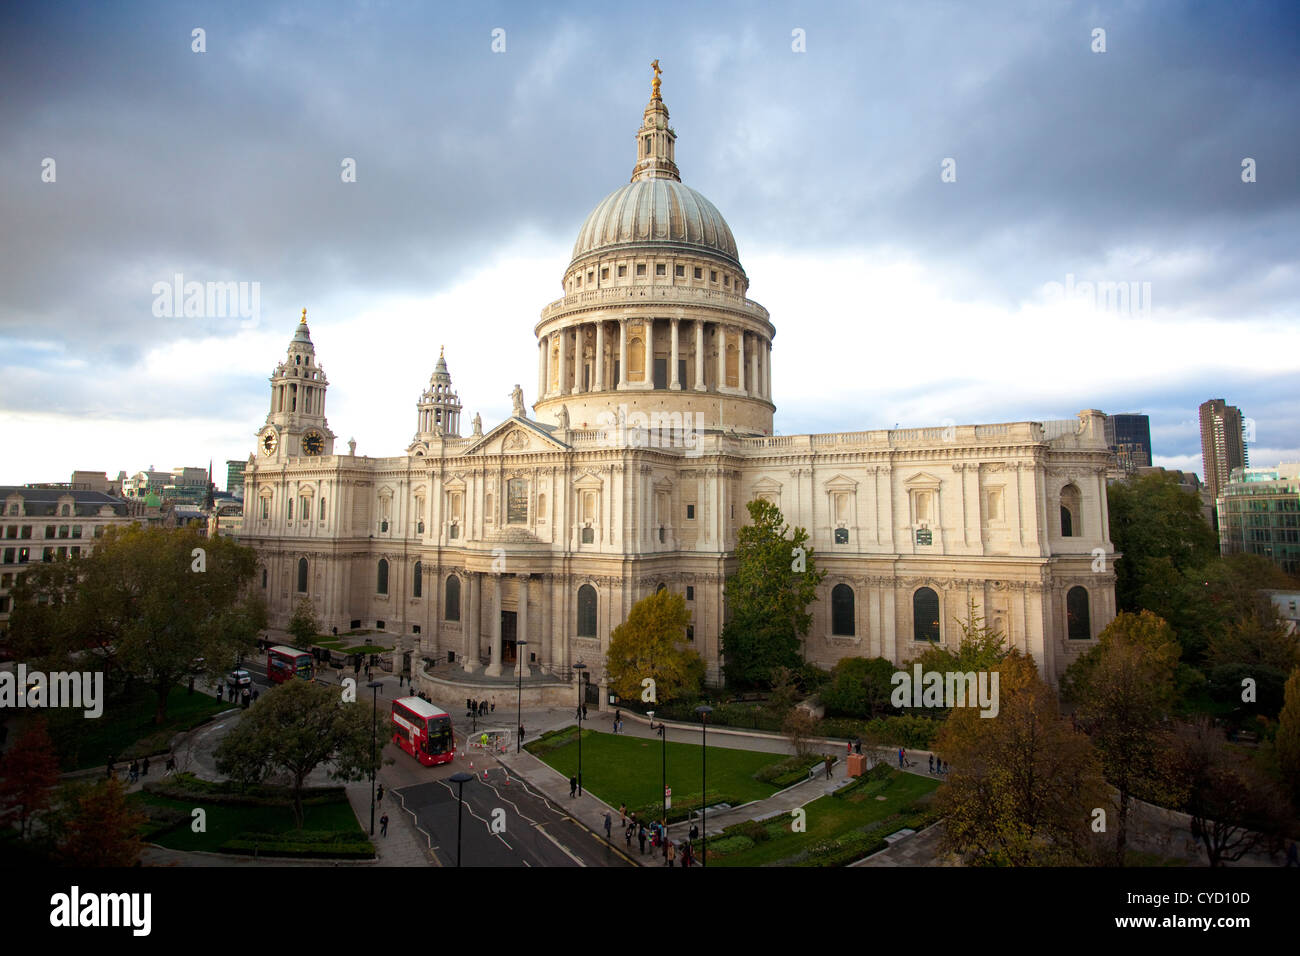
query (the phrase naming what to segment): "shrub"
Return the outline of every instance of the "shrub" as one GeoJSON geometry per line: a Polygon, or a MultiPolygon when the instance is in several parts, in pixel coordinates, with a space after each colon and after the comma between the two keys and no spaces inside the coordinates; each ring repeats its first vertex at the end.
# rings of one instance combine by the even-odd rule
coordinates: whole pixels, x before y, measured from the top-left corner
{"type": "Polygon", "coordinates": [[[772,784],[781,790],[805,779],[812,767],[822,763],[822,756],[814,754],[808,754],[802,757],[795,755],[761,768],[754,776],[757,781],[772,784]]]}
{"type": "Polygon", "coordinates": [[[746,820],[728,827],[724,832],[729,835],[738,835],[746,837],[754,843],[762,842],[770,839],[771,835],[765,824],[754,820],[746,820]]]}
{"type": "Polygon", "coordinates": [[[742,852],[754,847],[754,841],[745,835],[738,835],[715,838],[705,841],[704,850],[710,856],[722,856],[742,852]]]}

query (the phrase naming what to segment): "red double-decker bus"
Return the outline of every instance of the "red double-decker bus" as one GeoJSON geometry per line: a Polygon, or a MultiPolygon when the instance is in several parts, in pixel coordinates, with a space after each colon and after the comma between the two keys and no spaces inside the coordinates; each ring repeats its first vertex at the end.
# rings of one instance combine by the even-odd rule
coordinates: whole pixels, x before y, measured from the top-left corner
{"type": "Polygon", "coordinates": [[[455,756],[454,739],[450,717],[448,713],[418,697],[410,696],[393,700],[391,714],[393,742],[428,767],[451,761],[455,756]]]}
{"type": "Polygon", "coordinates": [[[285,645],[278,645],[268,648],[267,675],[270,681],[277,684],[282,683],[294,677],[306,680],[312,680],[314,675],[313,667],[314,663],[310,653],[285,645]]]}

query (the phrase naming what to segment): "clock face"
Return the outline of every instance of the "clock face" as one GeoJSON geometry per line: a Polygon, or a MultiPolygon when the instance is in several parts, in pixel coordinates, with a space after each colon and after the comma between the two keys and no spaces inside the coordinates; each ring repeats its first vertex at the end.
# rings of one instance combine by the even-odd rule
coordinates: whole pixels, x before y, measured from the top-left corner
{"type": "Polygon", "coordinates": [[[313,431],[309,431],[303,436],[302,445],[304,453],[308,455],[318,455],[322,453],[324,446],[324,440],[320,433],[313,431]]]}
{"type": "Polygon", "coordinates": [[[265,454],[269,455],[273,453],[278,443],[278,437],[274,431],[268,431],[263,437],[262,442],[262,446],[265,454]]]}

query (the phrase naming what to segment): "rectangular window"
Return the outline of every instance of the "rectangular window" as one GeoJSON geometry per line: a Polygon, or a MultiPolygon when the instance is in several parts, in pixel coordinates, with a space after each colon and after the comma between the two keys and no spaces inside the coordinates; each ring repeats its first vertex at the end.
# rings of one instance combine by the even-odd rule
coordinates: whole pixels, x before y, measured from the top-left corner
{"type": "Polygon", "coordinates": [[[261,518],[265,520],[269,518],[269,497],[261,497],[261,518]]]}
{"type": "Polygon", "coordinates": [[[729,288],[730,284],[730,275],[724,275],[724,286],[729,288]]]}
{"type": "Polygon", "coordinates": [[[686,504],[686,520],[695,520],[695,504],[686,504]]]}
{"type": "Polygon", "coordinates": [[[56,530],[55,526],[51,525],[45,527],[45,531],[44,536],[47,539],[53,539],[56,535],[56,530]]]}
{"type": "Polygon", "coordinates": [[[72,539],[80,539],[82,536],[82,526],[78,525],[72,526],[72,539]]]}
{"type": "Polygon", "coordinates": [[[702,268],[696,266],[693,271],[695,279],[702,279],[702,268]]]}
{"type": "Polygon", "coordinates": [[[4,596],[0,598],[0,613],[7,613],[10,609],[10,596],[4,596]]]}
{"type": "Polygon", "coordinates": [[[626,265],[620,265],[616,268],[618,269],[617,275],[620,277],[625,277],[627,273],[627,269],[626,265]]]}
{"type": "Polygon", "coordinates": [[[686,601],[694,601],[694,587],[688,585],[686,588],[686,601]]]}
{"type": "Polygon", "coordinates": [[[640,277],[646,275],[646,265],[643,263],[641,263],[636,265],[636,275],[640,277]]]}
{"type": "Polygon", "coordinates": [[[693,625],[689,624],[686,627],[686,639],[691,642],[695,641],[694,640],[695,634],[695,630],[693,625]]]}
{"type": "Polygon", "coordinates": [[[20,537],[29,541],[32,537],[32,525],[24,525],[21,529],[20,537]]]}
{"type": "Polygon", "coordinates": [[[47,563],[53,562],[54,557],[54,547],[44,547],[42,555],[42,560],[47,563]]]}
{"type": "Polygon", "coordinates": [[[507,523],[512,524],[521,524],[527,522],[528,510],[528,499],[527,480],[522,478],[509,479],[507,486],[507,523]]]}
{"type": "Polygon", "coordinates": [[[666,275],[666,268],[665,264],[661,263],[656,263],[656,276],[662,276],[666,275]]]}
{"type": "Polygon", "coordinates": [[[9,526],[6,531],[6,537],[11,538],[17,538],[18,532],[18,526],[9,526]]]}
{"type": "Polygon", "coordinates": [[[69,537],[69,526],[59,526],[59,530],[58,537],[61,539],[65,539],[69,537]]]}
{"type": "Polygon", "coordinates": [[[287,516],[288,520],[292,521],[293,517],[293,500],[291,497],[287,502],[287,516]]]}
{"type": "Polygon", "coordinates": [[[65,546],[58,546],[58,557],[61,559],[68,557],[68,548],[65,546]]]}
{"type": "Polygon", "coordinates": [[[576,284],[578,288],[581,288],[583,283],[583,278],[580,274],[576,278],[576,284]]]}
{"type": "Polygon", "coordinates": [[[601,268],[601,279],[606,281],[609,277],[609,271],[607,267],[601,268]]]}
{"type": "Polygon", "coordinates": [[[71,555],[75,558],[79,558],[81,554],[81,546],[71,546],[71,555]]]}
{"type": "Polygon", "coordinates": [[[592,283],[594,279],[594,270],[587,273],[587,277],[588,285],[592,283]]]}
{"type": "Polygon", "coordinates": [[[710,282],[717,282],[717,272],[714,270],[710,270],[710,282]]]}
{"type": "Polygon", "coordinates": [[[18,564],[27,563],[30,559],[30,548],[19,548],[18,559],[18,564]]]}
{"type": "Polygon", "coordinates": [[[675,265],[675,277],[685,277],[685,267],[682,265],[675,265]]]}
{"type": "Polygon", "coordinates": [[[103,525],[98,525],[94,527],[93,537],[98,538],[102,537],[105,529],[103,525]]]}
{"type": "Polygon", "coordinates": [[[4,551],[3,563],[8,564],[15,563],[16,549],[12,548],[6,548],[4,551]]]}

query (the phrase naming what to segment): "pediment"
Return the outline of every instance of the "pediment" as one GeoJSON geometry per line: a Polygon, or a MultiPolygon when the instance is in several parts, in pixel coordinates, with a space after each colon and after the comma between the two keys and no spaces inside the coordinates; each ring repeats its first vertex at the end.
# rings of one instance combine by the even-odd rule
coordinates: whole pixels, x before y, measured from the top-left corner
{"type": "Polygon", "coordinates": [[[588,473],[572,482],[572,487],[581,490],[602,490],[604,486],[604,481],[598,474],[588,473]]]}
{"type": "Polygon", "coordinates": [[[838,474],[833,478],[826,481],[824,486],[829,491],[853,492],[856,489],[858,482],[842,474],[838,474]]]}
{"type": "Polygon", "coordinates": [[[547,427],[520,417],[512,417],[493,428],[465,450],[463,454],[469,456],[479,456],[545,453],[570,450],[570,446],[554,437],[547,427]]]}
{"type": "Polygon", "coordinates": [[[938,477],[932,474],[925,472],[918,472],[904,480],[904,484],[908,489],[925,488],[932,488],[937,489],[942,485],[942,480],[938,477]]]}
{"type": "Polygon", "coordinates": [[[782,484],[769,477],[765,476],[754,483],[753,488],[755,492],[762,493],[772,493],[781,492],[782,484]]]}

